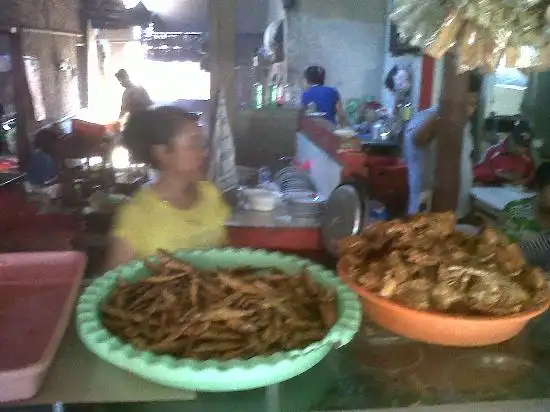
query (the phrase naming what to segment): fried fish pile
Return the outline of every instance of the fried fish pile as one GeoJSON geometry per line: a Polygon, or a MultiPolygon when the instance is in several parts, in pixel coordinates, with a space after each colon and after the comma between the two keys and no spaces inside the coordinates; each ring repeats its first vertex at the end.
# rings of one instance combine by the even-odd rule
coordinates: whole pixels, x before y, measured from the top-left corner
{"type": "Polygon", "coordinates": [[[347,238],[341,243],[341,265],[353,280],[364,288],[381,296],[417,310],[428,310],[453,314],[488,316],[502,316],[521,312],[539,305],[548,299],[547,283],[540,268],[528,267],[517,244],[510,244],[504,236],[489,228],[484,228],[478,236],[470,236],[455,230],[456,220],[452,213],[434,214],[419,214],[406,221],[398,220],[377,223],[366,228],[360,235],[347,238]]]}
{"type": "Polygon", "coordinates": [[[140,350],[148,350],[158,354],[168,354],[183,358],[228,360],[238,358],[245,359],[260,355],[268,355],[281,351],[303,348],[316,341],[322,340],[337,318],[336,299],[333,291],[320,286],[305,273],[290,276],[278,269],[270,268],[259,269],[245,268],[209,272],[199,271],[165,251],[158,251],[159,263],[146,263],[153,276],[131,283],[120,279],[116,289],[108,298],[101,309],[103,325],[112,333],[140,350]]]}

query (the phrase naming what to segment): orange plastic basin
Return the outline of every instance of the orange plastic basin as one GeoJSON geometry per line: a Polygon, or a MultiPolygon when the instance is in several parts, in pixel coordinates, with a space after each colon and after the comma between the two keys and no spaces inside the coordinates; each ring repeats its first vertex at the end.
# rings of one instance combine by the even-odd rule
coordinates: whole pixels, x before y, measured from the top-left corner
{"type": "Polygon", "coordinates": [[[340,260],[337,267],[339,277],[363,299],[363,310],[373,322],[397,334],[415,340],[438,345],[461,347],[473,347],[497,344],[510,339],[519,334],[530,320],[546,311],[550,305],[550,295],[542,306],[517,314],[501,317],[490,317],[458,316],[426,311],[415,310],[381,297],[359,286],[349,277],[346,269],[340,260]]]}

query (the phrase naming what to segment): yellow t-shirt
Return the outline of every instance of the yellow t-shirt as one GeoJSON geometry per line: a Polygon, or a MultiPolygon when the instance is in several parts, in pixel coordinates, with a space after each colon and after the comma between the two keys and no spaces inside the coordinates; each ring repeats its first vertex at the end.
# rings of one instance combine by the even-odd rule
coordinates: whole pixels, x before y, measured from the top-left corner
{"type": "Polygon", "coordinates": [[[121,208],[117,216],[112,235],[126,241],[134,248],[139,258],[154,254],[158,248],[169,250],[206,248],[220,246],[226,241],[225,223],[231,211],[222,198],[216,186],[209,182],[201,182],[199,188],[199,199],[193,207],[187,210],[180,210],[163,201],[149,188],[144,188],[139,192],[125,205],[121,208]]]}

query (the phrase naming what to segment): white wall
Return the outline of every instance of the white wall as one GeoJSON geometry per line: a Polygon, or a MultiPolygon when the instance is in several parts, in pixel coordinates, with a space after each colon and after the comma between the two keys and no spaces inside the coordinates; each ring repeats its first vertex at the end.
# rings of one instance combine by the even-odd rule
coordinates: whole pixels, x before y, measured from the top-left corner
{"type": "Polygon", "coordinates": [[[287,53],[289,76],[289,83],[300,86],[304,69],[308,66],[317,64],[325,67],[327,74],[327,84],[338,88],[344,100],[349,98],[380,97],[380,80],[382,75],[385,45],[386,0],[372,0],[361,2],[354,0],[299,0],[296,8],[288,12],[288,32],[287,53]]]}

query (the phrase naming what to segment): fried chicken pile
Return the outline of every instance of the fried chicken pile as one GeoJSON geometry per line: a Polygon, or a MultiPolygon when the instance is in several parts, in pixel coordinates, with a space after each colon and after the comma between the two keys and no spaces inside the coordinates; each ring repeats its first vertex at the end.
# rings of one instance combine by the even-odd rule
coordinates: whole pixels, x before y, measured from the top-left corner
{"type": "Polygon", "coordinates": [[[151,351],[155,353],[202,360],[215,359],[219,360],[246,359],[261,355],[267,356],[276,352],[303,348],[316,341],[322,340],[337,319],[337,305],[335,291],[324,287],[314,281],[306,271],[295,275],[289,275],[276,268],[248,268],[222,269],[214,271],[200,271],[166,251],[158,251],[158,262],[145,262],[152,276],[130,283],[120,278],[116,288],[101,307],[103,325],[113,334],[138,349],[151,351]]]}
{"type": "Polygon", "coordinates": [[[352,280],[362,287],[383,297],[417,310],[426,310],[453,314],[485,316],[503,316],[518,313],[540,305],[548,300],[548,288],[542,269],[527,266],[518,244],[512,244],[501,234],[490,228],[484,228],[479,235],[469,236],[455,229],[457,221],[452,213],[428,213],[415,216],[406,221],[398,220],[377,223],[368,227],[359,235],[344,239],[340,245],[341,266],[352,280]]]}

